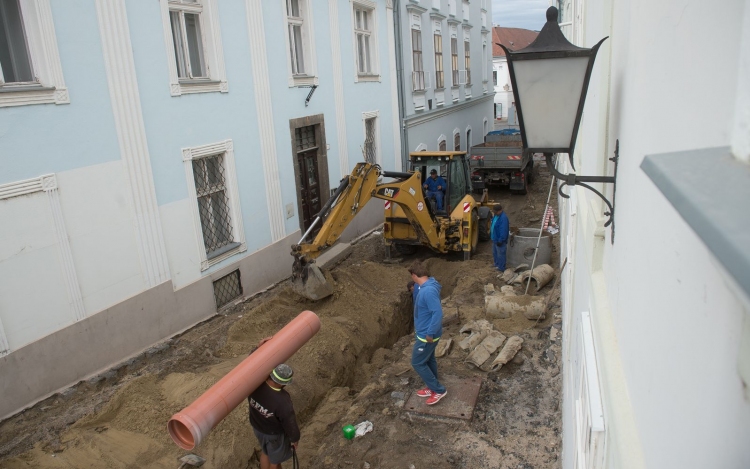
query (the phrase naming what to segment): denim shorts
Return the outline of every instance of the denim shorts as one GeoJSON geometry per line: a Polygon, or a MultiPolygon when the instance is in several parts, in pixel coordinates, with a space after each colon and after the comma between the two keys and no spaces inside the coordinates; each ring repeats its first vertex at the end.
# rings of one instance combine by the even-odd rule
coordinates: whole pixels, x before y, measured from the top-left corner
{"type": "Polygon", "coordinates": [[[279,464],[291,458],[293,454],[292,451],[291,443],[284,434],[274,435],[265,434],[253,429],[254,432],[260,444],[262,452],[267,455],[271,464],[279,464]]]}

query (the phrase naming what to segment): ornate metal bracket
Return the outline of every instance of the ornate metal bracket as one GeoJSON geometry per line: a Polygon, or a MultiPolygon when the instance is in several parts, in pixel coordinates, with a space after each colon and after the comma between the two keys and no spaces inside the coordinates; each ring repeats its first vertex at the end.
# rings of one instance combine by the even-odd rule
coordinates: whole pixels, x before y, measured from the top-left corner
{"type": "Polygon", "coordinates": [[[311,88],[305,100],[305,106],[307,107],[312,96],[318,86],[319,85],[299,85],[300,88],[311,88]]]}
{"type": "Polygon", "coordinates": [[[569,195],[563,192],[563,187],[567,185],[572,186],[576,185],[581,186],[593,192],[601,198],[606,204],[609,210],[603,213],[609,217],[603,226],[607,227],[611,225],[611,241],[614,242],[615,229],[614,218],[614,208],[617,172],[617,168],[619,157],[619,139],[617,139],[614,153],[614,157],[608,159],[614,163],[614,176],[579,176],[574,173],[567,174],[563,174],[558,171],[552,161],[552,153],[545,153],[547,165],[552,175],[561,180],[562,184],[558,191],[560,196],[564,198],[569,198],[569,195]],[[613,183],[613,195],[611,204],[603,194],[588,184],[587,183],[613,183]]]}

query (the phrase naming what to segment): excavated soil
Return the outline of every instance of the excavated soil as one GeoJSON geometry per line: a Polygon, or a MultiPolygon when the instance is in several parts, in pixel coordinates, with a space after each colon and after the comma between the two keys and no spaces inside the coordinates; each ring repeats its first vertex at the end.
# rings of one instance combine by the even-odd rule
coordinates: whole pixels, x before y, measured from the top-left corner
{"type": "MultiPolygon", "coordinates": [[[[559,293],[550,282],[539,294],[548,296],[552,305],[546,319],[531,322],[518,313],[508,319],[490,320],[505,336],[520,335],[524,340],[522,351],[498,372],[488,373],[468,367],[463,361],[467,354],[454,345],[450,354],[437,360],[440,373],[463,377],[481,376],[483,382],[471,421],[427,417],[404,411],[403,401],[422,384],[410,366],[412,307],[405,285],[409,278],[406,268],[413,259],[422,259],[443,287],[442,294],[446,310],[457,308],[460,320],[444,327],[444,338],[460,339],[458,330],[467,320],[484,318],[484,284],[493,283],[499,289],[501,283],[492,266],[491,244],[483,242],[472,261],[461,261],[459,256],[438,256],[424,249],[396,264],[383,264],[384,250],[381,236],[377,232],[354,245],[350,255],[329,271],[335,282],[335,295],[315,304],[297,296],[285,282],[94,378],[82,382],[0,423],[0,468],[178,468],[178,458],[187,454],[172,442],[166,430],[166,422],[241,361],[260,339],[271,335],[306,308],[321,316],[322,330],[287,362],[295,369],[295,383],[289,387],[303,432],[298,453],[302,468],[560,468],[560,344],[549,340],[551,327],[559,328],[559,293]],[[365,420],[373,422],[374,431],[350,441],[342,437],[341,427],[365,420]]],[[[247,420],[247,403],[243,403],[221,422],[193,452],[207,459],[204,468],[257,468],[257,444],[247,420]]],[[[511,196],[507,190],[492,192],[491,197],[505,206],[513,227],[538,227],[551,181],[542,162],[537,162],[537,181],[526,196],[511,196]]],[[[558,239],[553,237],[553,267],[558,268],[558,239]]]]}

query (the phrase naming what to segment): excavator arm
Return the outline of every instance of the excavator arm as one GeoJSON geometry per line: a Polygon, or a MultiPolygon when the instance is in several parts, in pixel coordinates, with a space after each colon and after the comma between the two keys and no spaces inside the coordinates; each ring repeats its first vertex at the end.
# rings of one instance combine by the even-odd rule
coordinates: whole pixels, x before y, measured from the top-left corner
{"type": "Polygon", "coordinates": [[[333,290],[318,267],[314,264],[314,260],[339,240],[345,229],[372,198],[388,200],[401,206],[423,242],[435,247],[439,244],[438,224],[427,209],[422,190],[422,177],[419,172],[409,173],[382,171],[379,166],[369,163],[358,163],[350,175],[343,179],[337,190],[317,215],[314,221],[302,237],[299,243],[292,246],[292,254],[294,259],[292,280],[295,291],[310,299],[317,300],[333,294],[333,290]],[[304,241],[322,220],[322,227],[310,242],[304,241]],[[397,180],[386,183],[379,183],[380,176],[397,180]]]}

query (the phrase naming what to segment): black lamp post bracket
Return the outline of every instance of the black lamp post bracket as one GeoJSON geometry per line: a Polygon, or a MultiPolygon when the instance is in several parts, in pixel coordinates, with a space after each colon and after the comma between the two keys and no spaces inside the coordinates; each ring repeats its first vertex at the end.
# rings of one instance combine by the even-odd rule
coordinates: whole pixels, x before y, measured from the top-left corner
{"type": "Polygon", "coordinates": [[[603,226],[607,227],[612,225],[612,240],[614,240],[614,197],[616,185],[617,168],[619,157],[619,140],[616,140],[615,156],[609,159],[614,163],[614,176],[579,176],[574,173],[566,174],[560,173],[556,168],[552,159],[553,153],[545,153],[546,163],[552,175],[562,181],[562,183],[558,190],[560,196],[564,198],[571,197],[563,191],[564,186],[573,186],[577,185],[585,188],[591,191],[597,195],[604,201],[609,210],[603,213],[609,217],[603,226]],[[613,184],[613,199],[611,203],[602,193],[587,183],[609,183],[613,184]]]}

